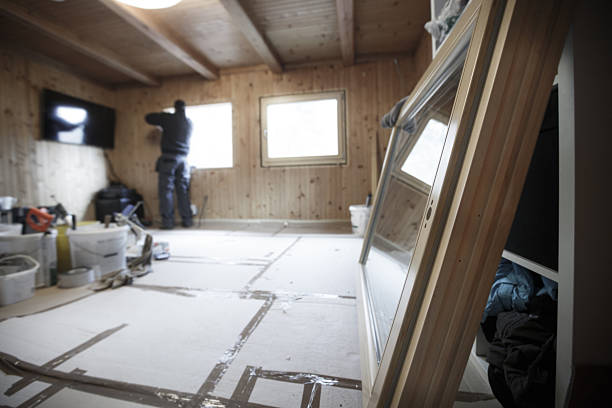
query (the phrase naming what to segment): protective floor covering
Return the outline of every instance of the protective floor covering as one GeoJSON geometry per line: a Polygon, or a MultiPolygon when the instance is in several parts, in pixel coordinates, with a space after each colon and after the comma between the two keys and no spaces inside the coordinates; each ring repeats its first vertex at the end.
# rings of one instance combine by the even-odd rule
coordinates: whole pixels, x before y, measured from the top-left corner
{"type": "Polygon", "coordinates": [[[67,304],[0,322],[0,405],[17,407],[254,407],[357,407],[361,405],[359,352],[353,272],[362,241],[349,235],[316,235],[316,228],[311,228],[308,235],[282,234],[288,228],[247,228],[242,235],[238,230],[156,232],[156,240],[170,242],[171,259],[154,263],[154,273],[135,280],[134,285],[92,294],[67,304]]]}
{"type": "Polygon", "coordinates": [[[289,248],[282,258],[275,262],[263,276],[253,285],[253,289],[277,291],[287,290],[305,293],[319,293],[355,296],[355,279],[354,274],[344,272],[354,267],[361,251],[362,241],[358,239],[348,238],[325,239],[308,237],[299,237],[293,246],[289,248]]]}

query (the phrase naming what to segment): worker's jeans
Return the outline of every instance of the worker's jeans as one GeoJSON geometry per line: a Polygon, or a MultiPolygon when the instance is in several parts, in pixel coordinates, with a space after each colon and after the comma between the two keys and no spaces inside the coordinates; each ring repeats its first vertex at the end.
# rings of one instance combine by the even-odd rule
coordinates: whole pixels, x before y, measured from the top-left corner
{"type": "Polygon", "coordinates": [[[162,222],[162,228],[172,228],[174,225],[174,210],[173,193],[175,189],[178,203],[178,210],[181,217],[183,226],[192,226],[192,214],[190,206],[189,190],[190,172],[186,157],[187,156],[168,154],[163,153],[156,162],[156,170],[158,173],[158,184],[159,206],[162,222]]]}

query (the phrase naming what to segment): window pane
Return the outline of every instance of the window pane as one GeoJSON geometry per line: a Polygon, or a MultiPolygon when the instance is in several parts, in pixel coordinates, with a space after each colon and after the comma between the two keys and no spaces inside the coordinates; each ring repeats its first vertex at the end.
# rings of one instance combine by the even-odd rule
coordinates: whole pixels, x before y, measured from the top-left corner
{"type": "Polygon", "coordinates": [[[445,141],[447,125],[435,119],[430,119],[407,158],[400,170],[422,181],[430,186],[433,184],[438,164],[438,160],[434,160],[434,158],[440,158],[445,141]]]}
{"type": "Polygon", "coordinates": [[[231,168],[233,164],[232,129],[232,103],[220,103],[186,107],[186,115],[192,120],[193,128],[188,159],[189,164],[198,168],[231,168]]]}
{"type": "Polygon", "coordinates": [[[310,157],[315,156],[335,156],[339,154],[338,145],[338,101],[334,99],[319,100],[267,105],[267,134],[268,158],[310,157]]]}

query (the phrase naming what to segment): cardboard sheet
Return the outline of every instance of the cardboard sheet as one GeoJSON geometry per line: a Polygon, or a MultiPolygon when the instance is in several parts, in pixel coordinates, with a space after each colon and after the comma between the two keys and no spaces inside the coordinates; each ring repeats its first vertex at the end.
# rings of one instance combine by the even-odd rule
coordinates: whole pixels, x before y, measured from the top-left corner
{"type": "Polygon", "coordinates": [[[106,408],[110,407],[117,408],[142,408],[150,406],[131,402],[114,399],[74,390],[68,389],[64,389],[59,392],[38,406],[41,408],[57,408],[76,407],[99,408],[106,408]]]}
{"type": "Polygon", "coordinates": [[[293,237],[244,236],[223,235],[219,236],[190,233],[175,234],[161,233],[156,233],[153,240],[169,242],[171,257],[180,257],[203,258],[209,260],[217,260],[221,262],[229,260],[236,261],[258,260],[270,261],[277,257],[297,239],[293,237]]]}
{"type": "Polygon", "coordinates": [[[153,273],[147,275],[137,280],[138,284],[158,285],[175,287],[180,285],[182,287],[197,289],[207,289],[230,290],[241,289],[256,275],[264,268],[264,266],[219,264],[206,264],[191,262],[180,262],[177,260],[171,259],[167,261],[153,262],[153,273]]]}
{"type": "Polygon", "coordinates": [[[354,270],[361,248],[361,240],[356,238],[329,238],[301,237],[299,241],[271,266],[252,288],[256,290],[283,291],[288,291],[304,293],[320,293],[355,296],[355,281],[354,270]]]}
{"type": "Polygon", "coordinates": [[[0,405],[7,406],[17,406],[23,403],[44,389],[49,385],[41,382],[35,382],[29,385],[21,391],[10,396],[5,395],[6,392],[12,384],[20,380],[20,377],[11,375],[7,375],[1,372],[0,373],[0,405]]]}
{"type": "Polygon", "coordinates": [[[235,294],[211,294],[193,291],[192,297],[138,290],[127,287],[111,291],[107,291],[52,311],[19,319],[10,319],[0,324],[0,342],[3,352],[13,355],[23,360],[41,365],[106,329],[127,323],[123,329],[76,355],[56,368],[67,373],[76,368],[85,369],[88,375],[139,384],[191,392],[196,392],[206,377],[260,307],[263,302],[255,299],[241,299],[235,294]]]}
{"type": "MultiPolygon", "coordinates": [[[[250,338],[217,387],[214,394],[226,397],[231,396],[239,381],[246,366],[261,367],[265,370],[274,370],[316,374],[360,380],[359,349],[355,305],[355,299],[340,299],[334,303],[318,304],[300,300],[293,302],[288,308],[276,303],[250,338]]],[[[278,400],[273,406],[284,407],[282,401],[278,400]]]]}
{"type": "Polygon", "coordinates": [[[287,383],[264,379],[258,379],[248,402],[250,402],[277,407],[300,407],[304,386],[300,384],[295,384],[287,383]]]}
{"type": "Polygon", "coordinates": [[[328,408],[348,408],[355,407],[357,408],[362,406],[362,399],[361,392],[359,391],[352,390],[335,387],[323,387],[322,389],[320,406],[328,408]]]}
{"type": "Polygon", "coordinates": [[[234,406],[241,401],[264,407],[350,407],[354,395],[360,396],[359,352],[352,268],[360,249],[361,241],[350,236],[321,237],[244,235],[204,231],[180,231],[162,232],[159,238],[170,242],[171,260],[153,263],[153,273],[135,280],[134,285],[105,291],[44,312],[0,322],[0,350],[7,372],[24,376],[8,375],[0,370],[0,404],[15,406],[32,398],[41,400],[40,407],[70,407],[74,406],[136,408],[148,403],[157,406],[234,406]]]}

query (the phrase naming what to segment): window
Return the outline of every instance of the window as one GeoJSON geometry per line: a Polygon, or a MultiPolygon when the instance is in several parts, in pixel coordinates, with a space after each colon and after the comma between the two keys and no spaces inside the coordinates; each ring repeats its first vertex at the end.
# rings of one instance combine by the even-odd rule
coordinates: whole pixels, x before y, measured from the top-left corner
{"type": "Polygon", "coordinates": [[[261,97],[261,109],[262,131],[261,137],[262,159],[262,166],[318,165],[337,164],[346,164],[346,149],[344,91],[276,97],[261,97]]]}
{"type": "MultiPolygon", "coordinates": [[[[193,127],[188,158],[189,165],[198,168],[205,168],[209,169],[218,168],[229,168],[233,167],[233,148],[232,125],[232,103],[217,103],[186,107],[186,115],[192,121],[193,127]]],[[[169,108],[165,110],[169,112],[174,112],[174,108],[169,108]]]]}

